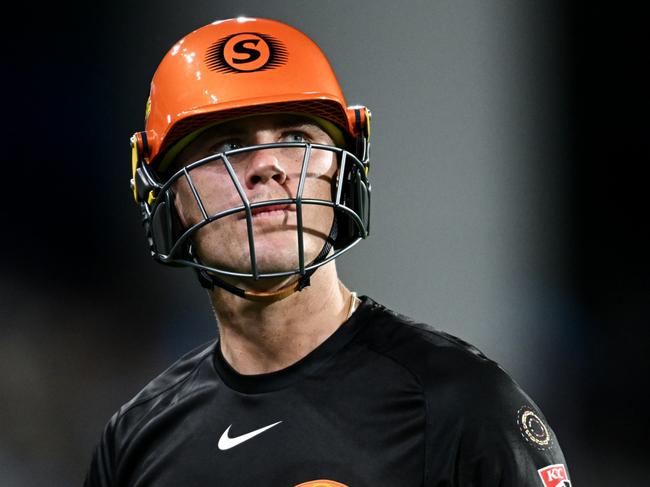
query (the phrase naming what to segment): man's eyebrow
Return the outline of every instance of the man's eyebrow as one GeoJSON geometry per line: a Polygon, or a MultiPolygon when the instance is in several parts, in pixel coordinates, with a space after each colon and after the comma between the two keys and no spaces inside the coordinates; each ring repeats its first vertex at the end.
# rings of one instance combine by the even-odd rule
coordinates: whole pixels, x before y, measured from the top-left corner
{"type": "Polygon", "coordinates": [[[210,138],[217,137],[228,137],[233,136],[233,137],[242,135],[247,131],[243,127],[239,126],[220,126],[222,127],[217,127],[212,131],[206,133],[210,138]]]}
{"type": "MultiPolygon", "coordinates": [[[[289,115],[289,116],[276,119],[275,121],[269,123],[267,127],[274,127],[282,130],[287,129],[297,129],[314,128],[326,133],[325,130],[314,121],[304,118],[293,117],[289,115]]],[[[210,133],[210,137],[225,137],[245,135],[249,129],[248,125],[244,122],[238,122],[237,121],[218,126],[210,133]]]]}
{"type": "Polygon", "coordinates": [[[323,130],[316,122],[308,118],[304,117],[288,115],[289,116],[279,118],[277,123],[281,128],[315,127],[321,130],[323,130]]]}
{"type": "Polygon", "coordinates": [[[280,124],[278,128],[285,129],[299,129],[314,128],[324,132],[324,130],[317,124],[313,122],[307,121],[296,121],[296,122],[284,124],[280,124]]]}

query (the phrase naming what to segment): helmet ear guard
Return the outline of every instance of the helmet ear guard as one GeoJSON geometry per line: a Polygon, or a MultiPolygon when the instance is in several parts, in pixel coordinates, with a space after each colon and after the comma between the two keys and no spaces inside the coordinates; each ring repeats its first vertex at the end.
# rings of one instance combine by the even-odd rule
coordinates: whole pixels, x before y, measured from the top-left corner
{"type": "Polygon", "coordinates": [[[160,194],[160,198],[150,218],[151,229],[150,234],[157,253],[166,256],[170,256],[176,238],[180,235],[182,228],[181,223],[173,202],[174,193],[170,190],[160,194]]]}
{"type": "Polygon", "coordinates": [[[174,244],[174,238],[180,230],[180,223],[172,202],[173,195],[171,191],[160,192],[162,185],[157,182],[149,170],[145,161],[145,155],[147,151],[147,143],[146,132],[137,132],[130,138],[132,154],[132,177],[130,183],[134,198],[141,208],[142,220],[148,244],[153,257],[157,260],[161,260],[161,256],[168,256],[174,244]],[[152,204],[161,198],[157,205],[152,204]]]}
{"type": "Polygon", "coordinates": [[[359,215],[366,226],[366,232],[361,232],[358,226],[349,215],[342,213],[337,217],[338,233],[334,247],[336,249],[344,248],[359,238],[367,238],[369,229],[370,205],[370,184],[367,179],[369,168],[369,142],[371,113],[365,106],[353,106],[348,108],[349,117],[354,121],[354,131],[356,135],[354,141],[353,153],[364,166],[364,175],[360,174],[360,168],[355,164],[346,165],[344,173],[340,176],[339,181],[343,186],[341,203],[354,211],[359,215]]]}
{"type": "Polygon", "coordinates": [[[369,156],[370,123],[371,119],[371,112],[366,106],[352,106],[348,108],[348,117],[353,120],[353,130],[355,134],[355,143],[354,152],[358,159],[366,165],[366,173],[368,172],[369,156]]]}

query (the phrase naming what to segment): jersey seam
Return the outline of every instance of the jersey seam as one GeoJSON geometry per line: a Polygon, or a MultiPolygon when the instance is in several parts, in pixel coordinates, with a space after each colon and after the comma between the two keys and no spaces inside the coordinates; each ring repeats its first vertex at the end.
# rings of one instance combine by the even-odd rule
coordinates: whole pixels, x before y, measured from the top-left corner
{"type": "MultiPolygon", "coordinates": [[[[190,378],[195,373],[205,360],[212,355],[212,350],[206,350],[205,354],[190,371],[172,384],[157,393],[153,395],[139,400],[129,406],[118,414],[115,423],[115,429],[117,429],[118,424],[126,415],[131,410],[162,395],[172,389],[182,384],[190,378]]],[[[125,437],[118,451],[115,452],[115,464],[118,465],[123,452],[129,447],[131,440],[139,429],[139,427],[134,426],[125,437]]]]}
{"type": "MultiPolygon", "coordinates": [[[[410,328],[439,338],[447,342],[457,350],[468,356],[477,358],[481,360],[495,365],[500,368],[502,367],[495,361],[484,354],[482,350],[470,343],[465,342],[459,338],[440,330],[435,330],[425,329],[408,322],[403,322],[405,326],[410,328]],[[464,347],[465,343],[470,348],[468,349],[464,347]]],[[[432,345],[436,346],[433,342],[432,345]]]]}
{"type": "Polygon", "coordinates": [[[451,338],[448,334],[440,330],[435,330],[427,329],[419,327],[412,323],[406,322],[402,322],[407,326],[412,329],[423,332],[430,335],[433,335],[440,338],[464,351],[466,353],[471,353],[459,346],[459,343],[451,338]]]}
{"type": "Polygon", "coordinates": [[[403,369],[407,371],[407,373],[411,375],[420,387],[421,393],[424,399],[425,418],[424,422],[425,426],[424,437],[424,465],[423,480],[425,486],[429,475],[427,459],[428,447],[428,437],[429,433],[428,422],[430,408],[428,399],[423,382],[420,380],[419,376],[406,365],[393,356],[389,355],[385,352],[378,350],[371,345],[367,343],[368,349],[379,355],[388,359],[403,369]]]}
{"type": "MultiPolygon", "coordinates": [[[[132,409],[154,399],[167,392],[173,388],[178,386],[190,378],[206,359],[212,355],[212,350],[206,350],[205,356],[201,358],[193,368],[184,375],[168,386],[154,395],[140,399],[135,402],[119,413],[118,417],[118,421],[132,409]]],[[[211,344],[210,348],[212,348],[211,344]]]]}

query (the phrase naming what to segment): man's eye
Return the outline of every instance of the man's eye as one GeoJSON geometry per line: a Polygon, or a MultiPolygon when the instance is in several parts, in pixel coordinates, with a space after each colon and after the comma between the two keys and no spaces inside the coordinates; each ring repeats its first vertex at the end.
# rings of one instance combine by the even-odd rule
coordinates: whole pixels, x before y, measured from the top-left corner
{"type": "Polygon", "coordinates": [[[283,141],[286,142],[307,142],[309,141],[306,135],[300,132],[290,132],[292,133],[288,133],[283,136],[283,141]]]}
{"type": "Polygon", "coordinates": [[[210,152],[216,154],[225,152],[241,148],[242,144],[236,141],[225,141],[219,143],[215,145],[210,148],[210,152]]]}

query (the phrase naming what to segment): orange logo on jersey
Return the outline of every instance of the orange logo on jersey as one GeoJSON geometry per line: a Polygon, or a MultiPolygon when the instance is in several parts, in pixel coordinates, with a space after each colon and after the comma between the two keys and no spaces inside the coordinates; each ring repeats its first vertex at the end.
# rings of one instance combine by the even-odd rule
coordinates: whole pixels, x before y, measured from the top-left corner
{"type": "Polygon", "coordinates": [[[305,482],[300,484],[294,487],[348,487],[347,485],[334,481],[330,480],[326,480],[317,480],[305,482]]]}
{"type": "Polygon", "coordinates": [[[210,69],[224,73],[244,73],[265,70],[277,67],[285,63],[287,59],[287,50],[280,41],[268,35],[250,32],[236,34],[219,40],[209,48],[206,54],[206,63],[210,69]]]}

